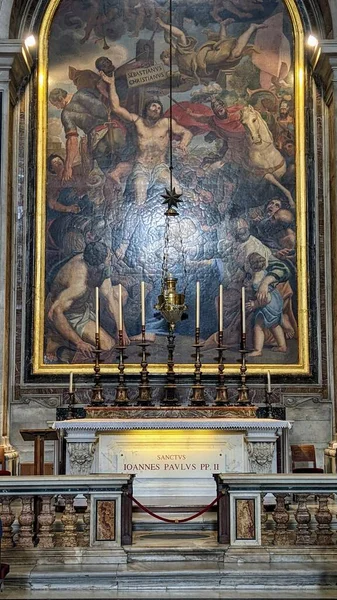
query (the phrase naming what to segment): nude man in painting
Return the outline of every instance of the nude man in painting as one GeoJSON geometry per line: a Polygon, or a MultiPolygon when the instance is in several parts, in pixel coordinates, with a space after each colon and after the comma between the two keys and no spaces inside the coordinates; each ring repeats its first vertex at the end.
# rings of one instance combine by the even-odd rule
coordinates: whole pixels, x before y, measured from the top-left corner
{"type": "MultiPolygon", "coordinates": [[[[79,352],[86,356],[91,356],[95,343],[95,324],[94,295],[95,287],[99,288],[100,296],[105,300],[108,311],[116,323],[118,318],[118,301],[117,286],[112,286],[110,276],[111,251],[102,242],[90,242],[85,248],[83,253],[77,254],[61,265],[59,269],[51,279],[50,290],[46,300],[47,327],[51,330],[47,345],[47,354],[52,354],[66,339],[79,352]]],[[[100,336],[101,350],[109,351],[114,345],[114,339],[100,326],[100,336]]],[[[125,344],[130,342],[123,326],[125,344]]],[[[127,296],[126,290],[124,290],[124,302],[127,296]]]]}
{"type": "MultiPolygon", "coordinates": [[[[155,183],[162,184],[166,187],[170,182],[170,171],[166,161],[166,155],[169,145],[169,135],[170,127],[169,118],[162,116],[163,110],[161,102],[157,100],[151,100],[145,104],[143,116],[131,113],[125,108],[121,106],[116,90],[114,76],[109,77],[101,71],[100,75],[110,86],[110,100],[112,109],[116,115],[135,124],[137,135],[137,152],[135,165],[130,176],[135,195],[136,205],[141,206],[146,202],[148,189],[155,183]]],[[[172,120],[172,133],[180,137],[179,150],[184,153],[193,136],[191,132],[172,120]]],[[[173,180],[172,184],[178,192],[179,187],[178,182],[173,180]]]]}

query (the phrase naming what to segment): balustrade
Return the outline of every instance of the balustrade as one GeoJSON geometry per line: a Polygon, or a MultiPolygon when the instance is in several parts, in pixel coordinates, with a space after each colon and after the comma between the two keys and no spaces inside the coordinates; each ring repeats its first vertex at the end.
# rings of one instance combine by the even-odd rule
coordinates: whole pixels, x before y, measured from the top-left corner
{"type": "Polygon", "coordinates": [[[105,543],[118,547],[132,542],[132,502],[129,496],[132,492],[133,475],[113,474],[107,476],[100,475],[88,476],[35,476],[27,478],[21,477],[2,477],[0,495],[0,516],[3,528],[2,549],[30,549],[35,547],[39,549],[88,547],[90,543],[90,532],[92,528],[92,545],[105,543]],[[106,518],[104,501],[109,503],[109,517],[114,521],[109,523],[109,534],[101,527],[98,536],[96,530],[100,523],[104,523],[106,518]],[[18,528],[12,527],[17,515],[18,528]],[[95,523],[90,523],[92,517],[95,523]]]}
{"type": "MultiPolygon", "coordinates": [[[[111,474],[112,475],[64,476],[2,477],[2,488],[0,492],[0,515],[3,527],[2,548],[8,550],[23,549],[82,548],[105,544],[118,547],[132,543],[132,487],[133,475],[111,474]]],[[[226,474],[213,475],[217,483],[217,493],[221,495],[218,505],[218,542],[236,546],[273,546],[283,547],[309,546],[329,547],[337,545],[337,505],[335,501],[337,490],[336,475],[277,474],[226,474]]]]}
{"type": "Polygon", "coordinates": [[[301,546],[335,546],[337,542],[337,504],[334,499],[337,492],[337,480],[335,475],[279,474],[268,474],[264,475],[227,473],[213,476],[217,483],[217,492],[222,494],[218,506],[218,542],[239,546],[267,546],[272,545],[280,547],[301,546]],[[275,504],[263,502],[267,494],[275,497],[275,504]]]}

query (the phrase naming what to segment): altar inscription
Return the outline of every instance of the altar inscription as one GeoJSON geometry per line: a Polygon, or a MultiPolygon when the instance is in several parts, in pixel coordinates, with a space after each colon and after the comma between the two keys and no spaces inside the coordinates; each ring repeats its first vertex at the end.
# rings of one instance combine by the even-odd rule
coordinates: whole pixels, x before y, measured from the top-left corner
{"type": "Polygon", "coordinates": [[[221,452],[216,451],[198,452],[191,450],[186,450],[180,453],[173,452],[165,453],[167,452],[143,451],[138,451],[124,452],[119,455],[119,468],[122,473],[132,473],[164,476],[184,476],[190,472],[198,475],[203,474],[217,473],[225,470],[225,455],[221,452]]]}
{"type": "Polygon", "coordinates": [[[140,430],[138,431],[116,431],[112,434],[101,434],[99,438],[98,453],[98,472],[118,472],[136,475],[135,482],[135,489],[142,485],[141,482],[155,480],[157,486],[159,480],[166,481],[188,480],[213,481],[212,474],[223,472],[242,472],[246,469],[245,461],[244,438],[243,432],[197,431],[140,430]]]}

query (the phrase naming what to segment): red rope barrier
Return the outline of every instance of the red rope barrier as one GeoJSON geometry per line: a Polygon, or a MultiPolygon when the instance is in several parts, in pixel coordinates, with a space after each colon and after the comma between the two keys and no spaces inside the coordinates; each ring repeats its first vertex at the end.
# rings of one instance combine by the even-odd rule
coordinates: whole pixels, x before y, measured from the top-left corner
{"type": "Polygon", "coordinates": [[[218,501],[222,495],[220,492],[217,497],[208,505],[197,513],[189,517],[182,519],[168,519],[159,515],[158,515],[143,505],[129,493],[126,495],[140,508],[151,516],[160,520],[164,522],[171,523],[183,523],[192,520],[201,515],[214,506],[218,501]]]}

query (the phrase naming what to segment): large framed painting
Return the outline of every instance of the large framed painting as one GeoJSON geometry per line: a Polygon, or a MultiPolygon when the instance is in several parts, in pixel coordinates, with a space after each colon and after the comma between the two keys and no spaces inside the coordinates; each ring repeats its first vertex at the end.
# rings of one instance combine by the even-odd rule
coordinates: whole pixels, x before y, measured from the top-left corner
{"type": "Polygon", "coordinates": [[[201,329],[203,373],[216,373],[219,285],[223,284],[223,320],[227,372],[238,372],[241,287],[245,287],[250,372],[309,373],[307,306],[305,150],[304,145],[304,39],[300,17],[294,0],[137,0],[51,0],[41,24],[39,44],[35,292],[34,325],[34,373],[90,372],[95,338],[95,287],[100,291],[100,336],[105,372],[116,373],[119,285],[122,291],[124,337],[128,346],[127,373],[138,373],[141,324],[140,282],[145,281],[146,333],[149,344],[150,373],[166,372],[167,348],[167,324],[154,308],[161,290],[164,265],[177,279],[178,291],[185,292],[188,318],[177,323],[175,361],[177,373],[193,373],[193,356],[196,281],[200,282],[201,329]],[[162,196],[172,183],[180,197],[178,215],[167,222],[162,196]]]}

